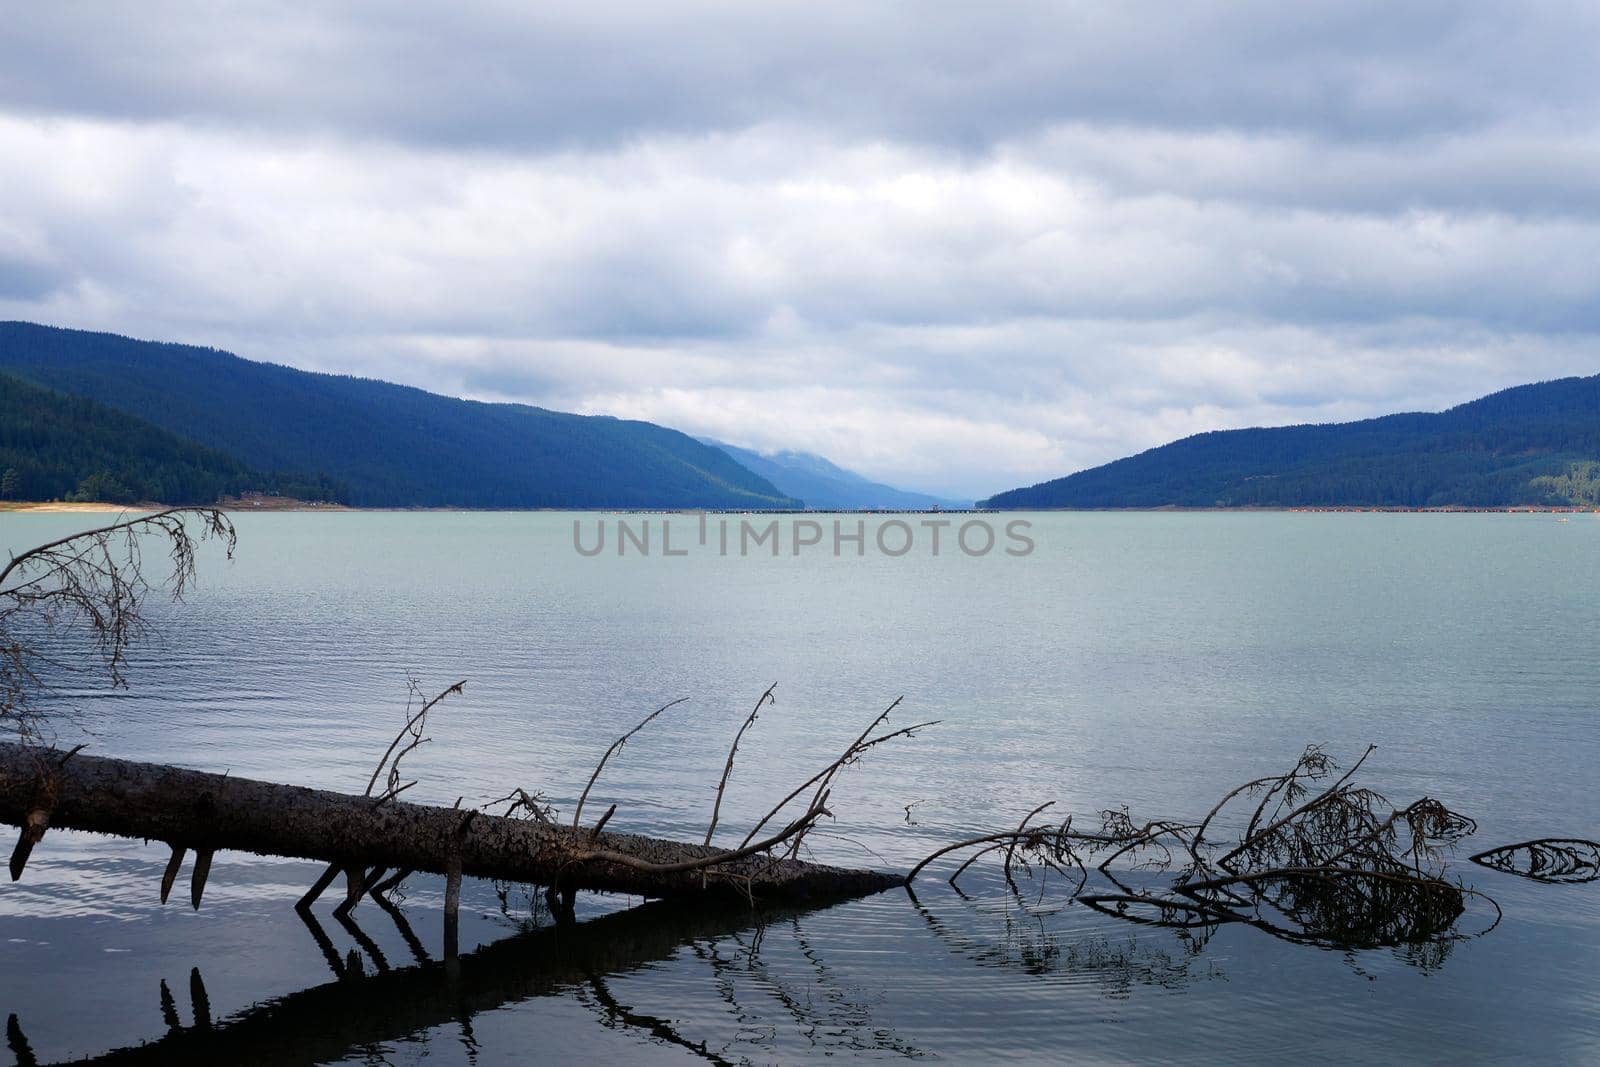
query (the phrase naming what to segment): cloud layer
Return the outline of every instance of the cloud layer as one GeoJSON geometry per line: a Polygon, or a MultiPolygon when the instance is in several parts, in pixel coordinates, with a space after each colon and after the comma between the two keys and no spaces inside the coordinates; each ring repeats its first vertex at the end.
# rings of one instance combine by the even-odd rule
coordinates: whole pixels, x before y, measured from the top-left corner
{"type": "Polygon", "coordinates": [[[1064,473],[1204,428],[1350,417],[1451,403],[1518,381],[1600,370],[1600,105],[1590,52],[1600,27],[1590,6],[1380,5],[1074,6],[932,4],[586,5],[581,12],[505,3],[420,7],[155,4],[110,13],[76,5],[35,5],[0,36],[0,315],[228,347],[248,357],[382,377],[451,393],[648,418],[760,448],[805,447],[907,487],[980,495],[1064,473]]]}

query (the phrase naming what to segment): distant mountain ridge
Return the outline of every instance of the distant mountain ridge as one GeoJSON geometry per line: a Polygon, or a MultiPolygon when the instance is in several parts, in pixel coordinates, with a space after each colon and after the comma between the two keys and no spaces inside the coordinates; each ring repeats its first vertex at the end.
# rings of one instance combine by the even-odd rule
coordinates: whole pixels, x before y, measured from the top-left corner
{"type": "Polygon", "coordinates": [[[344,485],[348,503],[356,505],[515,508],[756,508],[799,507],[799,503],[725,454],[665,426],[600,416],[580,416],[514,404],[491,404],[442,396],[382,381],[309,372],[243,359],[215,349],[136,340],[113,335],[8,321],[0,324],[0,371],[66,394],[88,398],[261,470],[305,471],[344,485]]]}
{"type": "Polygon", "coordinates": [[[766,479],[784,493],[802,500],[809,510],[919,510],[968,507],[972,503],[904,490],[873,481],[813,453],[789,450],[766,454],[701,437],[702,442],[725,451],[743,466],[766,479]]]}
{"type": "Polygon", "coordinates": [[[1295,506],[1490,507],[1526,505],[1589,505],[1600,501],[1600,377],[1562,379],[1510,388],[1438,413],[1405,413],[1347,423],[1214,431],[1193,436],[1066,477],[998,494],[983,503],[1000,509],[1295,506]]]}

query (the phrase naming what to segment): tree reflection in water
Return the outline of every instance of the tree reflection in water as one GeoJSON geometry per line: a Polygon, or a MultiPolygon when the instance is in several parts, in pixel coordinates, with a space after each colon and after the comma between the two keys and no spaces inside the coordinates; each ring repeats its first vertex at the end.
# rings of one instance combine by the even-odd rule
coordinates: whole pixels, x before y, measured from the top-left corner
{"type": "Polygon", "coordinates": [[[1176,928],[1162,933],[1113,935],[1093,933],[1064,937],[1048,921],[1073,903],[1044,905],[1031,902],[1013,881],[1004,886],[1011,900],[979,898],[957,890],[952,892],[964,905],[952,915],[942,915],[908,888],[910,902],[929,930],[955,954],[983,967],[1014,970],[1030,976],[1069,975],[1093,982],[1104,995],[1124,997],[1138,984],[1177,989],[1194,980],[1224,977],[1215,964],[1198,962],[1216,927],[1176,928]]]}
{"type": "MultiPolygon", "coordinates": [[[[189,976],[194,1024],[183,1026],[174,996],[164,981],[160,987],[160,1011],[168,1032],[158,1040],[108,1052],[93,1062],[114,1063],[265,1063],[326,1062],[455,1023],[470,1053],[475,1044],[469,1024],[475,1016],[537,997],[569,995],[594,1010],[603,1026],[639,1032],[717,1063],[741,1056],[680,1033],[673,1022],[622,1002],[611,980],[688,954],[708,964],[721,996],[740,1026],[735,1040],[758,1054],[781,1036],[761,1009],[744,1004],[737,978],[747,978],[782,1008],[782,1014],[814,1046],[918,1055],[888,1031],[873,1025],[870,1005],[834,976],[805,937],[797,907],[682,905],[658,901],[584,921],[537,926],[448,961],[431,960],[399,908],[386,910],[419,961],[410,967],[392,967],[371,938],[346,915],[344,926],[363,951],[341,956],[320,922],[308,912],[302,917],[336,980],[255,1006],[234,1016],[213,1022],[199,968],[189,976]],[[812,977],[801,993],[767,970],[761,952],[769,930],[785,929],[811,964],[812,977]],[[768,1030],[753,1030],[749,1023],[764,1017],[768,1030]]],[[[13,1016],[7,1036],[19,1062],[31,1062],[26,1036],[13,1016]]]]}
{"type": "MultiPolygon", "coordinates": [[[[199,968],[189,974],[187,1025],[178,999],[164,980],[159,987],[159,1011],[167,1032],[157,1040],[103,1054],[98,1063],[228,1062],[327,1062],[364,1054],[381,1059],[389,1042],[422,1041],[441,1028],[455,1034],[470,1058],[477,1054],[473,1018],[535,998],[563,996],[593,1012],[599,1025],[722,1063],[792,1051],[859,1052],[918,1058],[930,1053],[875,1017],[883,990],[851,983],[808,931],[823,908],[651,903],[579,922],[552,920],[532,894],[503,900],[503,916],[517,932],[454,959],[434,959],[397,904],[379,901],[414,962],[397,966],[349,914],[337,919],[355,946],[343,955],[320,921],[309,911],[301,915],[334,980],[214,1020],[199,968]],[[699,994],[688,1012],[632,1003],[617,980],[667,963],[704,967],[713,995],[699,994]]],[[[952,954],[974,965],[1037,978],[1060,976],[1120,1000],[1142,985],[1172,990],[1225,976],[1206,954],[1217,924],[1142,929],[1070,902],[1048,903],[1023,877],[986,883],[980,896],[940,889],[937,902],[907,889],[907,899],[923,927],[952,954]]],[[[1425,970],[1441,966],[1453,942],[1392,947],[1398,957],[1425,970]]],[[[18,1063],[36,1062],[21,1024],[14,1015],[7,1024],[7,1042],[18,1063]]],[[[653,995],[673,996],[686,985],[677,971],[669,992],[656,985],[653,995]]],[[[902,939],[896,944],[914,955],[920,950],[902,939]]],[[[1349,965],[1360,970],[1359,954],[1350,953],[1349,965]]],[[[870,906],[893,908],[891,897],[870,906]]]]}

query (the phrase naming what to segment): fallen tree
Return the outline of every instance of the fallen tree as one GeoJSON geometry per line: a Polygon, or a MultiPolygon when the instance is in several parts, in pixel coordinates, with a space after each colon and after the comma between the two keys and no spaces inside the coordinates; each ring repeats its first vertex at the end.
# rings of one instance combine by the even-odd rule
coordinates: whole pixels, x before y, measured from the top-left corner
{"type": "Polygon", "coordinates": [[[373,887],[375,871],[410,871],[497,879],[573,890],[598,890],[661,898],[741,895],[769,898],[846,897],[875,892],[904,883],[901,875],[828,866],[771,854],[777,846],[800,836],[825,814],[825,791],[797,818],[763,839],[733,850],[486,813],[284,785],[174,767],[0,743],[0,820],[24,827],[24,836],[51,827],[167,842],[175,851],[166,889],[186,851],[197,856],[191,880],[191,902],[198,908],[213,852],[220,849],[324,861],[350,874],[353,897],[373,887]]]}

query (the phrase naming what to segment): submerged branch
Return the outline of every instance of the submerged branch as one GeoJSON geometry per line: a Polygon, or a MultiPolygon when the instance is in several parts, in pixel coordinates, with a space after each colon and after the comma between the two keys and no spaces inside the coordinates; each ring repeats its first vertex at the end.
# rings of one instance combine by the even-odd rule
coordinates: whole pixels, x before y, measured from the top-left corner
{"type": "MultiPolygon", "coordinates": [[[[1336,781],[1307,800],[1305,783],[1327,777],[1335,764],[1313,745],[1286,774],[1257,778],[1227,792],[1198,824],[1159,819],[1138,826],[1124,808],[1105,810],[1100,834],[1073,832],[1070,817],[1051,826],[1032,822],[1049,804],[1032,809],[1016,829],[980,835],[936,849],[910,870],[908,885],[932,863],[955,852],[978,848],[949,876],[952,883],[984,856],[1004,853],[1003,873],[1010,884],[1013,861],[1042,863],[1045,873],[1071,863],[1082,869],[1084,856],[1109,851],[1096,867],[1115,889],[1085,892],[1086,876],[1068,896],[1104,913],[1133,922],[1185,928],[1239,921],[1295,942],[1354,947],[1449,940],[1470,896],[1483,899],[1499,913],[1492,899],[1443,877],[1442,851],[1476,830],[1476,823],[1428,796],[1398,808],[1374,791],[1351,783],[1374,749],[1371,745],[1336,781]],[[1190,861],[1163,892],[1134,893],[1109,873],[1111,862],[1139,848],[1155,847],[1163,853],[1142,866],[1168,867],[1174,859],[1169,841],[1182,848],[1190,861]],[[1231,801],[1258,792],[1262,794],[1237,842],[1213,845],[1206,833],[1231,801]]],[[[1600,876],[1600,845],[1591,842],[1546,840],[1510,846],[1473,857],[1477,862],[1548,880],[1585,880],[1600,876]]]]}

